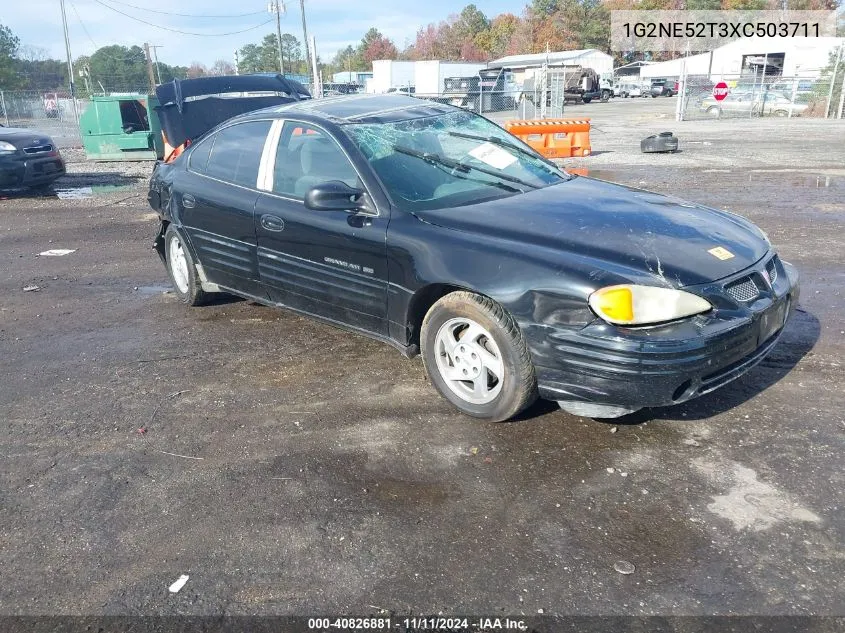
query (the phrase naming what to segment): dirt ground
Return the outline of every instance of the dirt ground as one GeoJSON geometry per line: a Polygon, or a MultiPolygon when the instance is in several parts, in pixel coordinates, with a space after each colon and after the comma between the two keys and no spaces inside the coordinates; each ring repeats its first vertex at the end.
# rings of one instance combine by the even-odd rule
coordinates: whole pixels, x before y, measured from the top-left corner
{"type": "Polygon", "coordinates": [[[541,402],[516,422],[481,423],[456,413],[425,379],[420,360],[406,361],[393,348],[284,312],[233,299],[191,310],[176,301],[151,243],[156,224],[144,197],[149,165],[91,165],[69,150],[71,175],[55,184],[65,198],[8,192],[0,209],[0,614],[329,614],[411,613],[695,615],[702,614],[845,615],[845,477],[842,458],[845,436],[845,294],[845,121],[768,120],[674,123],[672,99],[582,105],[594,122],[593,157],[568,162],[594,176],[673,194],[743,214],[759,224],[802,275],[802,305],[772,355],[747,375],[715,393],[680,406],[652,410],[612,423],[574,417],[541,402]],[[664,129],[676,131],[683,151],[675,155],[641,155],[638,139],[664,129]],[[191,577],[178,594],[167,589],[183,573],[191,577]],[[58,247],[76,251],[58,258],[38,254],[58,247]]]}

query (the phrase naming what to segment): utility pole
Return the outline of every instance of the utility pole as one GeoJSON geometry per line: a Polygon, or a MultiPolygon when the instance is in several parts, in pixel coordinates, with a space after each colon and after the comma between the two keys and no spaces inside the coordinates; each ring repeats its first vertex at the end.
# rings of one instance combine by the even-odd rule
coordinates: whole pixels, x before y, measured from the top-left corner
{"type": "Polygon", "coordinates": [[[239,54],[237,48],[234,52],[234,67],[235,75],[239,75],[239,54]]]}
{"type": "Polygon", "coordinates": [[[282,0],[280,6],[280,0],[275,0],[267,7],[271,12],[275,14],[276,18],[277,36],[277,48],[279,63],[280,74],[284,76],[284,65],[281,35],[281,28],[280,23],[282,11],[285,10],[284,4],[284,0],[282,0]]]}
{"type": "Polygon", "coordinates": [[[152,62],[150,55],[150,47],[148,43],[144,43],[144,49],[146,61],[150,92],[151,94],[155,92],[155,80],[152,62]]]}
{"type": "Polygon", "coordinates": [[[316,49],[316,40],[312,35],[311,46],[311,53],[310,57],[313,71],[312,86],[312,98],[322,98],[322,82],[319,73],[316,49]]]}
{"type": "MultiPolygon", "coordinates": [[[[843,50],[845,50],[845,44],[840,46],[835,62],[830,84],[826,110],[825,111],[825,118],[834,117],[832,116],[836,113],[831,111],[832,99],[840,62],[843,57],[843,50]]],[[[844,79],[842,83],[845,83],[844,79]]]]}
{"type": "MultiPolygon", "coordinates": [[[[840,96],[838,108],[838,114],[837,119],[843,119],[843,107],[845,107],[845,73],[843,73],[843,79],[840,85],[840,96]]],[[[835,80],[835,77],[832,79],[835,80]]]]}
{"type": "MultiPolygon", "coordinates": [[[[311,55],[307,31],[305,12],[304,0],[300,0],[301,13],[302,19],[303,34],[304,38],[303,43],[305,48],[306,58],[306,69],[310,69],[312,65],[311,59],[311,55]]],[[[308,70],[306,70],[307,74],[308,70]]]]}
{"type": "Polygon", "coordinates": [[[67,22],[65,6],[65,0],[60,0],[60,6],[61,10],[64,34],[66,50],[68,74],[72,105],[74,115],[77,125],[79,124],[79,114],[76,102],[76,97],[74,76],[72,59],[67,22]]]}
{"type": "Polygon", "coordinates": [[[158,85],[162,83],[160,72],[159,63],[157,56],[157,48],[163,47],[159,45],[152,45],[149,47],[153,50],[153,54],[155,66],[155,70],[158,81],[158,85]]]}

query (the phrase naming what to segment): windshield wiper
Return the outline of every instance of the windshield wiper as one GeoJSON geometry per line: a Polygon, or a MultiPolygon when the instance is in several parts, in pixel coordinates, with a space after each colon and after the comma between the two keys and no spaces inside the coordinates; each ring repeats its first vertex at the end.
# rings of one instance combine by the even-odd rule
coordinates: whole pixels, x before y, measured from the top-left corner
{"type": "Polygon", "coordinates": [[[445,157],[439,154],[420,151],[409,147],[394,145],[393,150],[415,157],[430,163],[447,167],[455,171],[466,173],[472,170],[492,176],[498,179],[518,184],[532,189],[536,189],[540,187],[516,177],[493,170],[481,167],[445,157]]]}
{"type": "Polygon", "coordinates": [[[446,135],[462,138],[487,142],[518,151],[523,154],[531,156],[533,158],[538,158],[537,154],[508,142],[506,140],[493,136],[485,136],[453,131],[448,131],[446,135]]]}
{"type": "MultiPolygon", "coordinates": [[[[473,167],[456,160],[437,154],[431,154],[427,152],[421,152],[412,148],[399,145],[395,145],[393,149],[409,156],[413,156],[443,170],[450,169],[449,173],[455,177],[464,180],[470,180],[515,193],[525,193],[524,190],[512,186],[504,182],[484,180],[465,175],[473,167]],[[453,173],[460,170],[461,174],[453,173]]],[[[494,174],[497,178],[500,174],[494,174]]]]}
{"type": "Polygon", "coordinates": [[[488,142],[504,148],[512,149],[531,158],[540,160],[547,165],[552,167],[557,171],[561,171],[556,165],[544,157],[539,155],[535,152],[518,146],[498,137],[477,135],[462,132],[452,131],[448,131],[447,135],[455,137],[488,142]]]}

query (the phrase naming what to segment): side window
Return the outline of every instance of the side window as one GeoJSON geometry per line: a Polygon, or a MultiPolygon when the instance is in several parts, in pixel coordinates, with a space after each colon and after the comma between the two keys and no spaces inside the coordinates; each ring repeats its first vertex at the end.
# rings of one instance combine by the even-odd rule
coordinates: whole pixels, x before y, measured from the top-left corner
{"type": "Polygon", "coordinates": [[[189,170],[205,174],[208,160],[214,141],[214,137],[203,139],[193,148],[189,157],[189,170]]]}
{"type": "Polygon", "coordinates": [[[233,125],[222,130],[214,135],[213,144],[204,174],[228,182],[252,188],[256,188],[259,167],[266,138],[271,126],[271,121],[251,121],[233,125]]]}
{"type": "Polygon", "coordinates": [[[362,185],[354,168],[336,141],[320,129],[308,126],[307,124],[288,121],[284,124],[278,146],[273,176],[273,192],[297,198],[304,198],[305,194],[310,188],[331,180],[340,180],[353,187],[361,187],[362,185]]]}

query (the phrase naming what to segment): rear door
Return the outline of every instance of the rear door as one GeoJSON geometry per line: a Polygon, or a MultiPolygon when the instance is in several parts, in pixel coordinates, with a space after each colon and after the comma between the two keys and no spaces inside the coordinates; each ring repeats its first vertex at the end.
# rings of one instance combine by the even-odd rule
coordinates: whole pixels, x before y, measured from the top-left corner
{"type": "Polygon", "coordinates": [[[258,279],[255,226],[253,217],[255,204],[258,197],[257,185],[262,154],[272,124],[270,120],[241,122],[224,128],[199,143],[191,152],[188,165],[176,184],[177,203],[182,207],[181,221],[208,279],[218,284],[251,293],[258,279]]]}
{"type": "Polygon", "coordinates": [[[366,189],[360,176],[343,149],[325,129],[310,123],[286,121],[281,129],[276,152],[268,167],[264,186],[267,190],[260,195],[256,204],[255,224],[259,276],[268,294],[281,304],[360,329],[379,334],[387,334],[387,279],[386,234],[389,217],[386,210],[379,212],[315,211],[304,207],[304,195],[311,187],[333,180],[340,180],[351,186],[366,189]]]}

